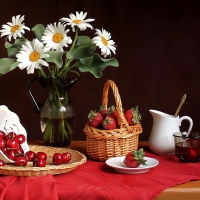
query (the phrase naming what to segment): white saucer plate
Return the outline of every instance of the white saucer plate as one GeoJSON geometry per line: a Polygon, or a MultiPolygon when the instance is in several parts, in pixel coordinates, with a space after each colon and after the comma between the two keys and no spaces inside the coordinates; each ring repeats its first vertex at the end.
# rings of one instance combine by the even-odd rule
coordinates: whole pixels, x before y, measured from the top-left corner
{"type": "Polygon", "coordinates": [[[114,157],[110,158],[104,162],[108,165],[108,166],[112,168],[116,171],[121,173],[130,174],[138,174],[147,172],[152,168],[158,165],[159,163],[159,161],[153,158],[148,157],[144,157],[144,158],[146,161],[146,165],[141,165],[136,168],[131,168],[126,166],[123,162],[125,158],[125,156],[120,156],[118,157],[114,157]]]}

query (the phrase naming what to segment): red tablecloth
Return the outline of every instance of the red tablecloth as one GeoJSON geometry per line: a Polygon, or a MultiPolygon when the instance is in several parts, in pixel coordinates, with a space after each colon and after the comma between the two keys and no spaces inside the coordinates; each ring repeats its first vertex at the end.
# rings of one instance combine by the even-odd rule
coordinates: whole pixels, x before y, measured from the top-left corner
{"type": "Polygon", "coordinates": [[[94,200],[122,200],[126,199],[143,200],[150,200],[155,198],[166,189],[175,185],[188,182],[191,180],[200,180],[200,163],[182,163],[174,156],[160,156],[147,152],[146,156],[159,160],[159,165],[151,169],[148,173],[129,175],[131,174],[121,174],[116,172],[111,168],[107,166],[104,162],[93,161],[88,159],[87,162],[68,173],[54,176],[50,175],[35,177],[24,177],[4,176],[0,176],[0,200],[37,200],[44,200],[48,199],[57,200],[55,199],[64,200],[68,199],[73,200],[83,200],[87,199],[94,200]]]}

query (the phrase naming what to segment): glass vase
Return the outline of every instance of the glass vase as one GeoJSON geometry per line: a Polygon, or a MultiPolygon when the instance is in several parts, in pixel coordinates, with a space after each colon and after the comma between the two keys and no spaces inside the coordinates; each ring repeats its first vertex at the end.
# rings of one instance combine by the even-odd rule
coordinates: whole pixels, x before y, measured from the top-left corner
{"type": "Polygon", "coordinates": [[[54,147],[68,146],[71,142],[74,130],[75,122],[75,108],[69,97],[69,91],[72,86],[77,82],[77,78],[63,79],[56,77],[51,77],[45,78],[39,77],[35,77],[29,82],[28,87],[28,92],[33,104],[36,111],[40,116],[40,124],[43,137],[44,144],[48,146],[56,146],[54,147]],[[30,90],[30,85],[36,80],[40,82],[41,86],[46,89],[46,98],[43,104],[39,103],[33,96],[30,90]]]}

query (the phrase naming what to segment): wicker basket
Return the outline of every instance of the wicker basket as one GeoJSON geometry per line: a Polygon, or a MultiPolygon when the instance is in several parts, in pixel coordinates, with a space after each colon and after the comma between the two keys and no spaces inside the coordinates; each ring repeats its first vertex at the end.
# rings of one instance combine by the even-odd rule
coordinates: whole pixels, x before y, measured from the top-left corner
{"type": "Polygon", "coordinates": [[[86,162],[86,157],[81,153],[77,151],[66,148],[46,147],[44,146],[30,145],[30,150],[34,151],[36,153],[40,151],[42,152],[46,152],[48,156],[47,160],[47,164],[46,167],[33,167],[33,163],[32,162],[28,162],[27,166],[24,167],[20,166],[16,166],[13,164],[7,164],[4,166],[0,167],[0,174],[6,175],[19,176],[41,176],[49,174],[55,175],[58,174],[66,173],[75,169],[80,165],[81,165],[86,162]],[[52,158],[54,153],[63,153],[65,152],[69,152],[72,156],[72,157],[69,163],[60,165],[53,165],[52,162],[52,158]]]}
{"type": "Polygon", "coordinates": [[[85,125],[84,130],[83,130],[86,135],[86,150],[89,157],[96,160],[104,161],[111,157],[114,157],[122,155],[126,155],[129,151],[136,150],[138,149],[138,144],[139,134],[142,133],[142,129],[141,124],[138,124],[134,126],[129,126],[125,118],[122,108],[121,99],[116,85],[112,80],[108,80],[105,84],[103,90],[103,94],[102,103],[105,107],[107,110],[108,102],[108,95],[109,87],[111,87],[113,91],[114,96],[116,105],[116,108],[118,112],[118,124],[119,128],[118,129],[106,130],[102,130],[92,127],[87,124],[85,125]]]}

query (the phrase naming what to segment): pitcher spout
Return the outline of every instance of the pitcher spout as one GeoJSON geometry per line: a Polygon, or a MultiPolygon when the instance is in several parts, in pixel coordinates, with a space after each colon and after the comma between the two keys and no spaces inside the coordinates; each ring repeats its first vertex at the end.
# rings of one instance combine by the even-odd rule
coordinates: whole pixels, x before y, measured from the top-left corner
{"type": "Polygon", "coordinates": [[[174,115],[170,115],[160,111],[150,109],[149,111],[152,115],[153,117],[156,116],[161,116],[159,117],[163,116],[161,117],[172,118],[177,118],[180,116],[175,117],[174,115]]]}
{"type": "Polygon", "coordinates": [[[72,86],[76,84],[78,81],[78,79],[76,78],[69,78],[65,79],[66,83],[65,81],[65,86],[68,90],[72,88],[72,86]]]}

